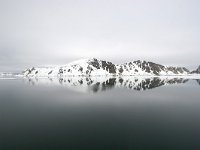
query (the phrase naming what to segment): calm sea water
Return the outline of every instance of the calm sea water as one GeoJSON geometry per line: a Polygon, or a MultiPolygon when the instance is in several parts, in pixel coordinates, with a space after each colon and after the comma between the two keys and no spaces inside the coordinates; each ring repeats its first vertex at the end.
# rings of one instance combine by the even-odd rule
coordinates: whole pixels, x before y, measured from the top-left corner
{"type": "Polygon", "coordinates": [[[40,79],[14,79],[0,80],[0,149],[3,150],[90,150],[147,150],[151,149],[168,150],[200,150],[200,86],[198,80],[173,79],[167,80],[160,80],[156,78],[147,80],[133,79],[128,81],[122,78],[118,79],[91,79],[87,78],[81,79],[71,79],[40,79]]]}

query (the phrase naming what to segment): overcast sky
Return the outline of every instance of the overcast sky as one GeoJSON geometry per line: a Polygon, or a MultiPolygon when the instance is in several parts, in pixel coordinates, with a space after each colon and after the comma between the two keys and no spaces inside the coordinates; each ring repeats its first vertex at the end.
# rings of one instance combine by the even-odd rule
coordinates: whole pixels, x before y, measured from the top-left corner
{"type": "Polygon", "coordinates": [[[196,68],[200,63],[200,0],[0,0],[0,71],[19,71],[32,66],[40,66],[65,64],[76,59],[96,57],[97,58],[111,61],[115,63],[120,63],[128,61],[140,59],[168,65],[176,65],[185,66],[189,68],[196,68]]]}

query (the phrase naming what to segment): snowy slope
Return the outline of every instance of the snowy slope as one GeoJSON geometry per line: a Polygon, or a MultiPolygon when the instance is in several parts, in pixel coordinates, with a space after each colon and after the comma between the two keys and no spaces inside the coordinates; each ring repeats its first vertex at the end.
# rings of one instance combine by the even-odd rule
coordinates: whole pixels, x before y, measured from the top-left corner
{"type": "Polygon", "coordinates": [[[143,61],[137,60],[139,61],[135,61],[123,64],[118,66],[118,74],[127,75],[154,75],[158,76],[163,75],[185,75],[189,73],[189,72],[190,71],[183,67],[169,67],[158,64],[152,63],[154,62],[149,62],[143,61]]]}
{"type": "Polygon", "coordinates": [[[104,61],[93,58],[91,59],[84,59],[76,61],[73,62],[65,65],[56,67],[30,68],[24,71],[23,74],[24,76],[33,77],[51,77],[60,76],[58,77],[67,76],[118,76],[132,75],[151,76],[172,75],[188,75],[190,71],[183,67],[170,67],[157,64],[152,62],[140,61],[140,60],[127,63],[118,65],[119,64],[113,64],[112,62],[104,61]]]}
{"type": "Polygon", "coordinates": [[[116,73],[116,66],[110,62],[98,60],[96,59],[83,59],[81,60],[75,61],[66,65],[65,65],[58,67],[39,68],[33,68],[25,70],[23,74],[26,76],[38,76],[42,77],[49,76],[91,76],[102,75],[100,76],[108,75],[112,75],[116,73]]]}

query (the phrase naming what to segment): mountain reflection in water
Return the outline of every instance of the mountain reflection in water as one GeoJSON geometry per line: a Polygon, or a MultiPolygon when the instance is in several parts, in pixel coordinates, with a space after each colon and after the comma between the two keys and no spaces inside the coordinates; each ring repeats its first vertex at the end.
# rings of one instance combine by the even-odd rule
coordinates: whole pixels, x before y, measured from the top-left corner
{"type": "MultiPolygon", "coordinates": [[[[119,87],[120,88],[125,88],[133,90],[142,91],[159,87],[166,85],[175,84],[185,83],[190,80],[189,79],[181,78],[166,78],[152,77],[148,78],[138,77],[111,77],[113,78],[105,77],[67,77],[63,78],[28,78],[24,81],[31,85],[59,85],[81,91],[88,92],[92,92],[94,93],[108,90],[119,87]]],[[[200,84],[200,80],[196,80],[199,84],[200,84]]]]}

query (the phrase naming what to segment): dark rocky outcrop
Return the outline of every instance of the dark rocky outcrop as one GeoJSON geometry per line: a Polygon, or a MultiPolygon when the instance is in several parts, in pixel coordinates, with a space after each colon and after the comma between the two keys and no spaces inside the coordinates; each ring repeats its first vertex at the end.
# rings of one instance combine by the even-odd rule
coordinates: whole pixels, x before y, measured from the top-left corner
{"type": "Polygon", "coordinates": [[[200,65],[197,69],[191,72],[193,74],[200,74],[200,65]]]}
{"type": "Polygon", "coordinates": [[[188,73],[189,73],[189,70],[184,67],[167,67],[167,71],[168,70],[174,73],[175,74],[183,73],[184,71],[188,73]]]}
{"type": "Polygon", "coordinates": [[[94,58],[93,61],[90,62],[90,64],[94,67],[98,69],[100,69],[100,65],[97,59],[94,58]]]}
{"type": "Polygon", "coordinates": [[[98,60],[95,58],[93,60],[88,63],[90,64],[94,67],[98,69],[100,69],[102,66],[102,68],[110,73],[115,74],[116,72],[116,68],[115,64],[114,64],[110,62],[98,60]]]}
{"type": "Polygon", "coordinates": [[[160,75],[158,74],[163,70],[164,70],[165,67],[162,65],[151,62],[142,61],[138,60],[139,61],[134,61],[134,63],[138,65],[143,70],[149,73],[152,72],[156,75],[160,75]]]}

